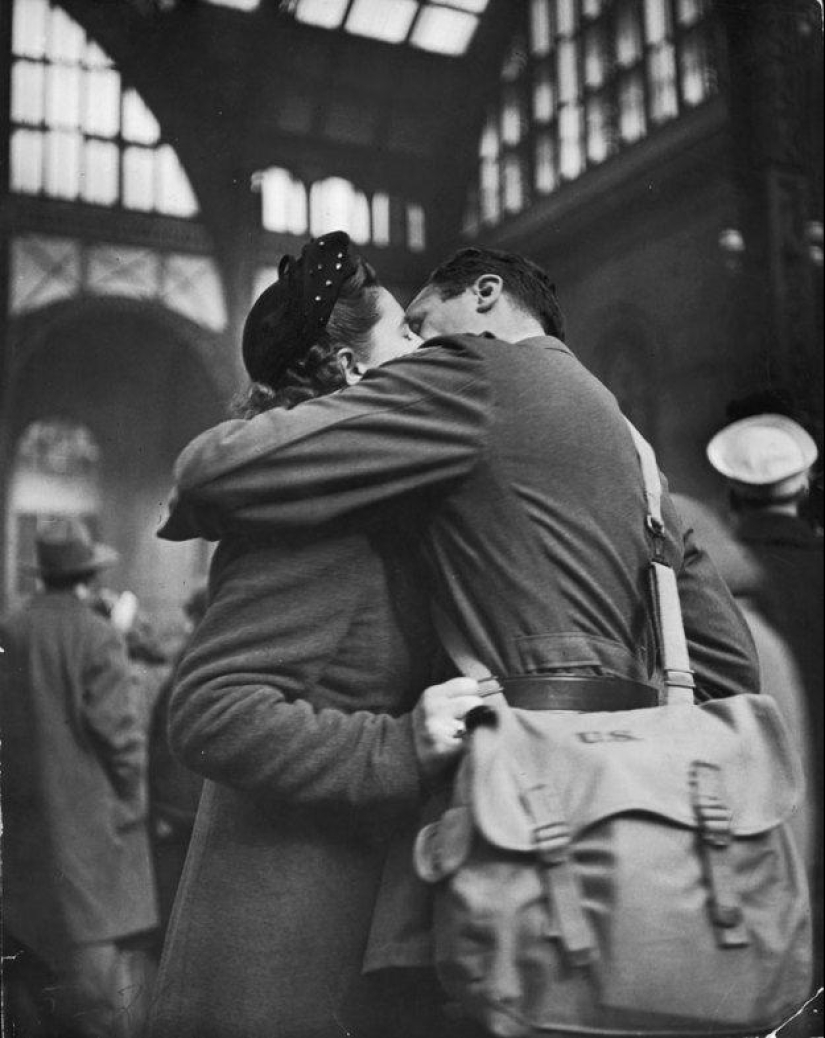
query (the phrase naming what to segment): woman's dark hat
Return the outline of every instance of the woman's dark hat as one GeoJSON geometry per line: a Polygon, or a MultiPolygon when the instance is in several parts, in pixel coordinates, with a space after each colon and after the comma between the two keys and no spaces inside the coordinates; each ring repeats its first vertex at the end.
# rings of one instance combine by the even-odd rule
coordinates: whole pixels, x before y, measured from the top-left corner
{"type": "Polygon", "coordinates": [[[37,531],[35,542],[37,565],[25,567],[44,576],[65,577],[86,575],[107,568],[118,561],[119,555],[114,549],[106,545],[94,542],[85,524],[75,516],[48,520],[37,531]]]}
{"type": "Polygon", "coordinates": [[[304,246],[299,258],[284,256],[279,265],[279,279],[260,295],[249,312],[243,329],[242,352],[244,364],[252,380],[274,387],[287,367],[313,344],[329,319],[344,281],[356,271],[358,256],[352,249],[349,236],[344,231],[335,231],[312,240],[304,246]]]}

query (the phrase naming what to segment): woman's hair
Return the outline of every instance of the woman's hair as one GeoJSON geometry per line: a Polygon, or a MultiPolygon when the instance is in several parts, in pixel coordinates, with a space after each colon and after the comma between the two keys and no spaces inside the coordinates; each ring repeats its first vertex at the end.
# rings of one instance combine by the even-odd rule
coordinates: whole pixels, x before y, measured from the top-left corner
{"type": "MultiPolygon", "coordinates": [[[[378,303],[379,282],[373,268],[359,257],[355,261],[355,272],[343,281],[329,319],[308,348],[294,359],[278,376],[274,383],[254,382],[237,396],[230,407],[236,417],[248,418],[274,407],[290,408],[306,400],[325,395],[344,387],[347,381],[336,351],[348,346],[358,359],[365,359],[372,329],[380,318],[378,303]]],[[[273,324],[265,333],[270,333],[272,350],[279,350],[282,345],[277,333],[277,325],[273,324]]]]}

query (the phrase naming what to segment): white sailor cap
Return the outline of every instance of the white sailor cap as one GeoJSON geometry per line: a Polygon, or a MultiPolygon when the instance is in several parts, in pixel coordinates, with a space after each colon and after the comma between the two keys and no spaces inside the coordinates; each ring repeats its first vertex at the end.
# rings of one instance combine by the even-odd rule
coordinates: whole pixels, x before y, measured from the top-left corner
{"type": "Polygon", "coordinates": [[[748,417],[735,422],[723,429],[712,438],[706,449],[707,456],[713,468],[737,485],[737,490],[751,496],[776,498],[794,494],[806,484],[809,470],[819,456],[815,441],[798,423],[783,415],[769,413],[748,417]]]}

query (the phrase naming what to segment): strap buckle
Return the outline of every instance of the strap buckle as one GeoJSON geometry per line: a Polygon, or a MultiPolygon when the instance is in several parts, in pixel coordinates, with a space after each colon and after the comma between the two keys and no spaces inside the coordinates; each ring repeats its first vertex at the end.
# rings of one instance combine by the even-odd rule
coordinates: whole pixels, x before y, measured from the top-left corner
{"type": "Polygon", "coordinates": [[[543,864],[553,865],[558,864],[566,859],[571,837],[569,828],[565,821],[560,819],[533,826],[533,833],[532,833],[537,856],[543,864]]]}

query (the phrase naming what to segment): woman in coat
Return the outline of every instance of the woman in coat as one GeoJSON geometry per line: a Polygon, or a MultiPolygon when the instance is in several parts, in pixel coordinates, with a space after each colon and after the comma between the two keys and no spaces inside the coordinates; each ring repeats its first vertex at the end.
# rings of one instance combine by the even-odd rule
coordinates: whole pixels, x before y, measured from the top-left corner
{"type": "MultiPolygon", "coordinates": [[[[359,976],[388,841],[414,819],[422,801],[421,726],[409,712],[431,677],[435,650],[424,591],[402,533],[390,540],[357,523],[289,538],[238,537],[205,512],[194,513],[175,504],[160,536],[175,540],[198,536],[220,538],[210,576],[210,605],[180,665],[171,704],[170,735],[181,760],[207,780],[164,951],[150,1033],[155,1038],[313,1038],[396,1033],[361,991],[359,976]]],[[[282,260],[279,280],[259,297],[245,324],[242,356],[255,385],[247,402],[246,417],[271,406],[289,406],[355,382],[364,368],[409,351],[418,343],[405,326],[402,310],[340,232],[309,242],[299,260],[282,260]]],[[[445,757],[458,751],[454,724],[478,699],[465,695],[473,684],[459,678],[446,684],[444,706],[429,730],[431,740],[443,735],[445,757]]],[[[431,1004],[407,1006],[409,1020],[426,1029],[431,1004]]],[[[220,456],[204,460],[203,480],[220,470],[220,456]]]]}

